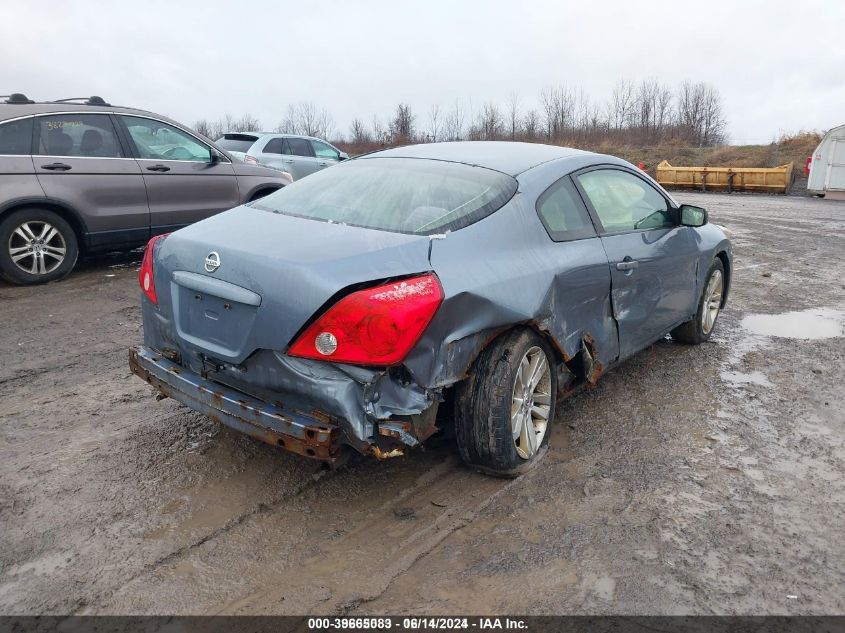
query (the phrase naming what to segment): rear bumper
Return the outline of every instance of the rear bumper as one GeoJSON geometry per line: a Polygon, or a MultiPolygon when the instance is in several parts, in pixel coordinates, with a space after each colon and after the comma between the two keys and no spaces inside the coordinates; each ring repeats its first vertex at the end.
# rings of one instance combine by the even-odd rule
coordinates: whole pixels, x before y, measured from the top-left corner
{"type": "Polygon", "coordinates": [[[291,412],[205,378],[165,358],[151,347],[136,346],[129,349],[129,365],[131,371],[164,394],[220,423],[267,443],[307,457],[334,463],[340,454],[339,429],[320,420],[297,412],[291,412]]]}

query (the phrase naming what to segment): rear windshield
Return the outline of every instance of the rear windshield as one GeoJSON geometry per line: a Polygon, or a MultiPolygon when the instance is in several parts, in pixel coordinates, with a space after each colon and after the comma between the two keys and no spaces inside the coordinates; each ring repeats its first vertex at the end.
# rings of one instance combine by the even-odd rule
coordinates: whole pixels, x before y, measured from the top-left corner
{"type": "Polygon", "coordinates": [[[422,159],[373,157],[346,162],[309,176],[253,203],[254,207],[283,214],[394,232],[426,235],[460,229],[496,211],[512,197],[517,188],[517,182],[510,176],[489,169],[450,162],[422,159]]]}
{"type": "Polygon", "coordinates": [[[215,141],[217,145],[228,151],[233,151],[246,153],[253,144],[258,140],[257,136],[241,134],[228,134],[215,141]]]}

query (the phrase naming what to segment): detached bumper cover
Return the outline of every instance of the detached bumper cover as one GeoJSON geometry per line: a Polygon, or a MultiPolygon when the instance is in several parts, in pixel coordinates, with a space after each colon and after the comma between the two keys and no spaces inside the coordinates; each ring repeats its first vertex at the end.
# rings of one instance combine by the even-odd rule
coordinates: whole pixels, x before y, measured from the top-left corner
{"type": "Polygon", "coordinates": [[[131,371],[164,394],[218,422],[265,442],[304,456],[331,462],[335,461],[340,454],[339,429],[319,419],[310,417],[299,412],[291,412],[209,380],[165,358],[154,349],[144,346],[136,346],[129,349],[129,364],[131,371]]]}

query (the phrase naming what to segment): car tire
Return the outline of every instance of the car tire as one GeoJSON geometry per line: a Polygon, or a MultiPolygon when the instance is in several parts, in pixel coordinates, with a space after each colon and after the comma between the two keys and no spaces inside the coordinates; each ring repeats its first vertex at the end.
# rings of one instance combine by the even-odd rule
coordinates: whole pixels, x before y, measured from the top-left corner
{"type": "Polygon", "coordinates": [[[694,318],[671,331],[671,336],[674,341],[686,344],[696,345],[709,340],[715,327],[716,321],[719,315],[724,294],[725,282],[725,275],[724,266],[721,259],[716,257],[707,274],[694,318]]]}
{"type": "Polygon", "coordinates": [[[504,335],[489,345],[477,359],[467,379],[457,385],[455,396],[455,435],[461,457],[469,465],[488,474],[505,477],[516,477],[532,467],[543,457],[547,449],[551,423],[554,418],[557,381],[555,357],[547,342],[530,329],[519,329],[504,335]],[[539,365],[535,368],[542,373],[533,385],[527,371],[534,367],[535,358],[539,365]]]}
{"type": "Polygon", "coordinates": [[[23,285],[39,284],[57,280],[67,276],[75,265],[79,252],[76,234],[66,220],[53,211],[47,209],[27,208],[18,210],[4,217],[0,223],[0,274],[10,282],[23,285]]]}

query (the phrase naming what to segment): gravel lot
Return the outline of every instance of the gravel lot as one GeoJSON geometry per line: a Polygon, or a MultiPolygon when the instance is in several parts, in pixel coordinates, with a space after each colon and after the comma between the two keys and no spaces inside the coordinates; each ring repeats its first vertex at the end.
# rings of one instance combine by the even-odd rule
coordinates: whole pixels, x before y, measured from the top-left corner
{"type": "Polygon", "coordinates": [[[0,613],[54,613],[408,613],[845,614],[845,271],[845,203],[795,197],[677,194],[680,200],[708,207],[712,219],[733,231],[736,261],[733,295],[712,342],[695,348],[661,341],[604,377],[599,385],[560,406],[547,457],[537,468],[513,482],[489,478],[463,468],[450,441],[442,440],[399,460],[381,462],[356,457],[334,473],[227,430],[169,400],[156,402],[150,388],[127,371],[127,347],[141,340],[137,253],[96,259],[59,284],[39,288],[0,287],[0,613]]]}

